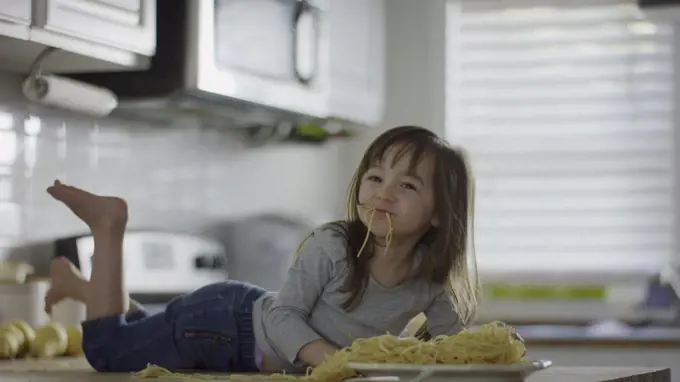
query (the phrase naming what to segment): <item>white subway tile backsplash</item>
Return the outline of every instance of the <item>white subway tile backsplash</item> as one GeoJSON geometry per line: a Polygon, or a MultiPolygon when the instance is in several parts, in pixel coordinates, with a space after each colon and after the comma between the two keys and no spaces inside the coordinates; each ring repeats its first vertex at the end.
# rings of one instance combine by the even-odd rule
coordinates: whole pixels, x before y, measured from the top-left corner
{"type": "Polygon", "coordinates": [[[315,220],[338,216],[338,202],[343,200],[347,179],[337,174],[342,165],[339,145],[329,145],[317,147],[295,145],[255,148],[246,147],[235,134],[203,129],[191,124],[176,123],[172,126],[159,126],[113,119],[93,120],[89,118],[32,109],[30,115],[22,105],[0,105],[0,257],[12,246],[86,232],[86,226],[77,220],[66,208],[50,198],[44,190],[56,179],[99,193],[124,197],[130,205],[130,228],[156,228],[200,232],[214,222],[262,212],[280,212],[315,220]]]}

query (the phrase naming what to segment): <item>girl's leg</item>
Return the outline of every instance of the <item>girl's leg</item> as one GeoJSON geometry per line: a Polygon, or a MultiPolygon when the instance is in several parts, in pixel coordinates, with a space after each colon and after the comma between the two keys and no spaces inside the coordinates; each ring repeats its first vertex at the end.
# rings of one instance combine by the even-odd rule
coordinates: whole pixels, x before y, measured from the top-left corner
{"type": "MultiPolygon", "coordinates": [[[[252,304],[266,291],[255,286],[234,282],[228,282],[209,285],[172,301],[164,313],[143,317],[133,322],[128,321],[125,316],[127,294],[124,289],[122,273],[122,245],[127,215],[126,203],[119,198],[101,197],[57,182],[47,190],[51,195],[65,204],[90,227],[95,240],[92,277],[90,282],[73,281],[69,294],[86,302],[89,319],[83,323],[83,346],[87,359],[97,371],[135,371],[143,369],[149,362],[172,370],[202,368],[224,371],[246,372],[257,371],[254,359],[254,341],[252,317],[252,304]]],[[[56,266],[57,273],[68,268],[56,266]]]]}
{"type": "Polygon", "coordinates": [[[87,321],[83,323],[83,349],[90,364],[98,371],[121,372],[142,370],[150,363],[172,370],[191,369],[205,369],[223,372],[259,372],[256,357],[256,345],[253,331],[252,310],[254,301],[266,292],[262,288],[243,283],[227,281],[208,285],[193,292],[179,297],[170,302],[164,312],[129,321],[122,315],[87,321]]]}
{"type": "Polygon", "coordinates": [[[127,309],[127,293],[124,288],[122,245],[127,222],[127,205],[123,199],[112,197],[101,197],[73,187],[55,181],[54,185],[47,190],[50,195],[62,202],[84,222],[88,225],[92,233],[95,245],[95,252],[93,256],[93,265],[89,287],[84,289],[83,296],[87,306],[87,319],[96,319],[125,313],[127,309]]]}

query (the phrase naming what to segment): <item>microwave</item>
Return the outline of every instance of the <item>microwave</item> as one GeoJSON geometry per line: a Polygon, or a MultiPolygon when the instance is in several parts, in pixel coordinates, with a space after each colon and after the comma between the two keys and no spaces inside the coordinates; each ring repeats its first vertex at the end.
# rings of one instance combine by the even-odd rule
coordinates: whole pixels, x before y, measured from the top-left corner
{"type": "Polygon", "coordinates": [[[199,115],[205,122],[240,124],[249,126],[275,124],[281,121],[300,122],[329,116],[331,71],[330,62],[330,0],[171,0],[157,7],[157,52],[146,69],[119,72],[87,73],[69,74],[73,78],[111,89],[120,99],[119,113],[142,116],[146,119],[172,120],[179,114],[199,115]]]}

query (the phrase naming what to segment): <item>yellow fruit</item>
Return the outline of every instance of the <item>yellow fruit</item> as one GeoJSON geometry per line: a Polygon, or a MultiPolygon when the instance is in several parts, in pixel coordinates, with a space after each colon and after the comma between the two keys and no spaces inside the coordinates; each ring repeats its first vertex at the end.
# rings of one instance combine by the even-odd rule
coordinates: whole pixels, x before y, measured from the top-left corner
{"type": "Polygon", "coordinates": [[[15,328],[21,332],[22,336],[22,340],[18,352],[16,356],[21,358],[29,353],[31,343],[35,340],[35,331],[27,322],[18,320],[20,321],[13,321],[8,323],[7,326],[15,328]]]}
{"type": "Polygon", "coordinates": [[[16,328],[7,326],[3,326],[0,330],[0,358],[15,358],[17,355],[21,346],[23,339],[23,334],[16,328]]]}
{"type": "Polygon", "coordinates": [[[35,340],[31,343],[30,350],[31,355],[35,357],[54,357],[64,355],[67,349],[68,343],[68,335],[66,330],[62,324],[54,322],[56,323],[50,323],[36,329],[35,340]]]}
{"type": "Polygon", "coordinates": [[[67,346],[66,355],[73,356],[83,355],[82,344],[82,329],[79,325],[74,327],[68,327],[67,330],[68,343],[67,346]]]}

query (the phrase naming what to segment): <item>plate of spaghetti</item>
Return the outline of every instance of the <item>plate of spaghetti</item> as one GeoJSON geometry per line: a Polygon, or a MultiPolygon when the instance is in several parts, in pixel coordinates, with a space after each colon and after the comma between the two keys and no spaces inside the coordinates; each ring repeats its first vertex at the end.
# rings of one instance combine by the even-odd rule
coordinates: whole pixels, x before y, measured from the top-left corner
{"type": "Polygon", "coordinates": [[[395,377],[402,381],[412,382],[441,380],[455,378],[459,380],[494,381],[520,380],[537,371],[550,367],[553,362],[546,360],[529,360],[524,358],[526,351],[524,342],[519,339],[512,328],[501,322],[496,321],[482,326],[473,331],[467,329],[453,336],[437,336],[425,342],[412,337],[404,338],[387,334],[369,338],[355,340],[351,345],[328,357],[324,363],[310,371],[307,378],[318,381],[335,381],[363,375],[367,381],[384,377],[395,377]]]}

